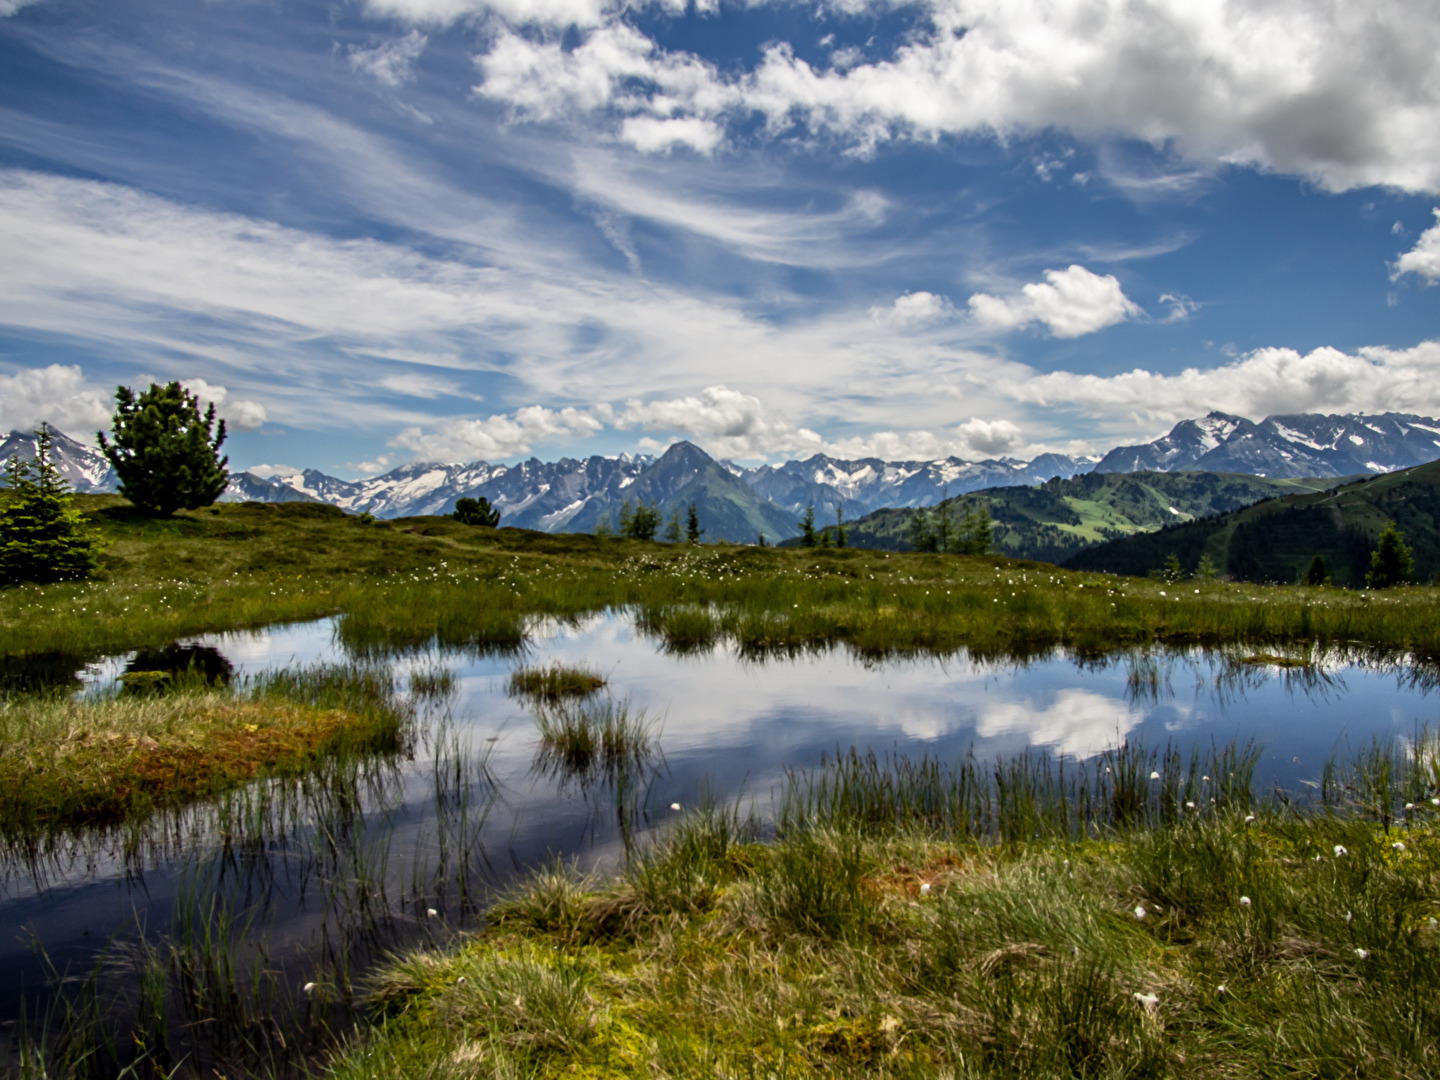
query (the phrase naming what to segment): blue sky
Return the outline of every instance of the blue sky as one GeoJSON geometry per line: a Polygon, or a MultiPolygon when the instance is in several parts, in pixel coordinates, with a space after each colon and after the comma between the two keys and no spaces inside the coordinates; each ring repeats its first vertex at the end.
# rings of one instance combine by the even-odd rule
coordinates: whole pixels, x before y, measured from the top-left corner
{"type": "Polygon", "coordinates": [[[413,460],[506,460],[655,450],[680,437],[747,462],[811,455],[972,458],[1093,450],[1158,436],[1176,420],[1218,408],[1251,416],[1304,411],[1440,412],[1440,10],[1421,0],[976,0],[614,4],[596,0],[0,0],[0,431],[47,421],[76,436],[105,425],[114,385],[180,378],[228,417],[232,466],[308,467],[354,477],[413,460]]]}

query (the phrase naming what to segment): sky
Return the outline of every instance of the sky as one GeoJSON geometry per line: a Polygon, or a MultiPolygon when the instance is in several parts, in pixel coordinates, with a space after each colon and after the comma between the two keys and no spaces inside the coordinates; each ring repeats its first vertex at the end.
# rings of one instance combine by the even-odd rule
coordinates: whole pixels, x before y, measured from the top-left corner
{"type": "Polygon", "coordinates": [[[619,3],[589,0],[0,0],[0,432],[47,422],[79,439],[109,425],[115,387],[179,380],[226,418],[231,467],[368,476],[408,462],[655,453],[679,438],[745,463],[810,457],[969,458],[1094,452],[1159,436],[1178,420],[1218,409],[1256,419],[1287,411],[1440,413],[1440,6],[1429,0],[854,0],[619,3]]]}

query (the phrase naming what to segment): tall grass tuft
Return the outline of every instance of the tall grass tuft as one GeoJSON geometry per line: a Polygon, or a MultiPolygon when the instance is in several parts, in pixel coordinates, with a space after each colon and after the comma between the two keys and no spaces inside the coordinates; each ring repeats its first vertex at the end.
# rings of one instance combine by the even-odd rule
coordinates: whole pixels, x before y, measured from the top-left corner
{"type": "Polygon", "coordinates": [[[508,684],[509,693],[513,696],[549,703],[571,698],[582,698],[597,692],[606,686],[606,678],[587,668],[567,666],[557,661],[545,666],[520,668],[512,672],[508,684]]]}

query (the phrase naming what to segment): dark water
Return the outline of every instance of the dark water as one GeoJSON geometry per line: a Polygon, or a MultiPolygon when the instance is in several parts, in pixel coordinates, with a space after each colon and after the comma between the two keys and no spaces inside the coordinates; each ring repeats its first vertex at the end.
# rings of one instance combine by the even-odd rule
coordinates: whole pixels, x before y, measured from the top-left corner
{"type": "MultiPolygon", "coordinates": [[[[354,787],[359,806],[338,831],[319,804],[291,792],[286,828],[252,827],[255,842],[236,853],[234,822],[203,806],[138,833],[77,838],[35,860],[7,854],[0,891],[0,1003],[6,1019],[18,1012],[18,988],[46,982],[37,942],[56,967],[82,969],[111,940],[166,931],[180,906],[223,903],[251,920],[245,937],[266,943],[268,960],[297,984],[334,959],[336,936],[370,935],[344,962],[362,965],[378,950],[473,922],[479,909],[515,875],[556,855],[602,870],[623,858],[624,842],[703,798],[741,801],[763,816],[790,768],[812,767],[848,747],[952,760],[972,749],[983,758],[1037,749],[1084,759],[1125,740],[1185,748],[1253,739],[1263,745],[1256,786],[1305,790],[1332,754],[1376,737],[1404,739],[1437,719],[1437,696],[1409,669],[1335,657],[1299,670],[1201,651],[1079,660],[1060,653],[1041,659],[995,663],[957,656],[864,663],[840,649],[791,660],[747,662],[726,648],[684,657],[669,655],[623,616],[606,614],[574,625],[538,624],[523,658],[420,654],[393,661],[402,688],[411,673],[450,669],[457,677],[454,694],[419,709],[415,747],[399,760],[375,765],[354,787]],[[508,676],[518,666],[552,661],[588,666],[608,678],[607,693],[650,722],[659,753],[622,777],[575,777],[541,768],[537,733],[528,705],[507,695],[508,676]]],[[[175,656],[195,656],[234,680],[267,668],[345,660],[329,620],[254,633],[218,635],[178,643],[175,656]]],[[[80,672],[81,692],[102,692],[128,671],[149,670],[158,659],[129,653],[80,672]]],[[[271,805],[247,794],[244,806],[271,805]]]]}

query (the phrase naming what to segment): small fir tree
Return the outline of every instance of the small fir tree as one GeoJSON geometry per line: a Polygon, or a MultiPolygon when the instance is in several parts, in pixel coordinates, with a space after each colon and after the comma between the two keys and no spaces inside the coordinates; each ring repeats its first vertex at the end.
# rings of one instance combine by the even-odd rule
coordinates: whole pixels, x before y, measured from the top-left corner
{"type": "Polygon", "coordinates": [[[936,533],[932,525],[930,512],[922,507],[914,509],[908,524],[908,541],[912,549],[919,552],[932,552],[936,550],[937,538],[936,533]]]}
{"type": "Polygon", "coordinates": [[[817,536],[815,526],[815,516],[813,504],[808,506],[800,522],[801,535],[799,541],[799,546],[810,548],[817,546],[817,536]]]}
{"type": "Polygon", "coordinates": [[[15,455],[6,462],[6,494],[0,505],[0,584],[14,584],[26,581],[44,583],[88,577],[98,566],[98,544],[96,535],[73,505],[70,489],[51,460],[52,433],[44,423],[36,433],[36,457],[32,462],[15,455]]]}
{"type": "Polygon", "coordinates": [[[698,509],[697,504],[692,501],[687,508],[686,541],[691,544],[696,544],[700,543],[705,531],[699,524],[698,509]]]}
{"type": "Polygon", "coordinates": [[[663,540],[670,543],[679,543],[682,538],[682,532],[678,508],[672,512],[662,536],[663,540]]]}
{"type": "Polygon", "coordinates": [[[227,433],[222,419],[215,431],[215,409],[213,402],[202,417],[197,396],[185,391],[177,381],[163,386],[153,384],[138,396],[129,387],[119,386],[116,393],[117,408],[113,418],[113,444],[98,432],[99,445],[121,481],[119,492],[141,509],[166,517],[181,509],[195,509],[213,504],[228,484],[227,459],[217,455],[227,433]]]}
{"type": "Polygon", "coordinates": [[[627,500],[622,503],[620,518],[620,535],[628,539],[653,540],[659,528],[661,516],[658,508],[653,504],[631,503],[627,500]]]}
{"type": "Polygon", "coordinates": [[[1394,521],[1389,521],[1381,533],[1371,559],[1371,567],[1366,576],[1366,586],[1373,589],[1389,588],[1411,581],[1414,573],[1413,557],[1394,521]]]}
{"type": "Polygon", "coordinates": [[[966,513],[956,545],[958,552],[969,555],[978,555],[986,553],[993,542],[993,524],[987,507],[981,506],[966,513]]]}
{"type": "Polygon", "coordinates": [[[1201,557],[1192,576],[1196,580],[1204,582],[1212,581],[1218,576],[1219,572],[1209,554],[1205,553],[1201,557]]]}
{"type": "Polygon", "coordinates": [[[460,523],[473,526],[493,528],[498,526],[500,519],[500,511],[489,503],[488,498],[482,497],[463,497],[456,500],[452,517],[460,523]]]}
{"type": "Polygon", "coordinates": [[[1312,586],[1321,586],[1331,583],[1331,574],[1323,555],[1317,553],[1313,558],[1305,575],[1305,584],[1312,586]]]}
{"type": "Polygon", "coordinates": [[[843,512],[843,501],[837,503],[836,512],[835,548],[846,548],[848,535],[844,525],[843,512]]]}
{"type": "Polygon", "coordinates": [[[1161,578],[1168,583],[1178,583],[1183,577],[1183,569],[1177,555],[1173,553],[1167,556],[1161,578]]]}

